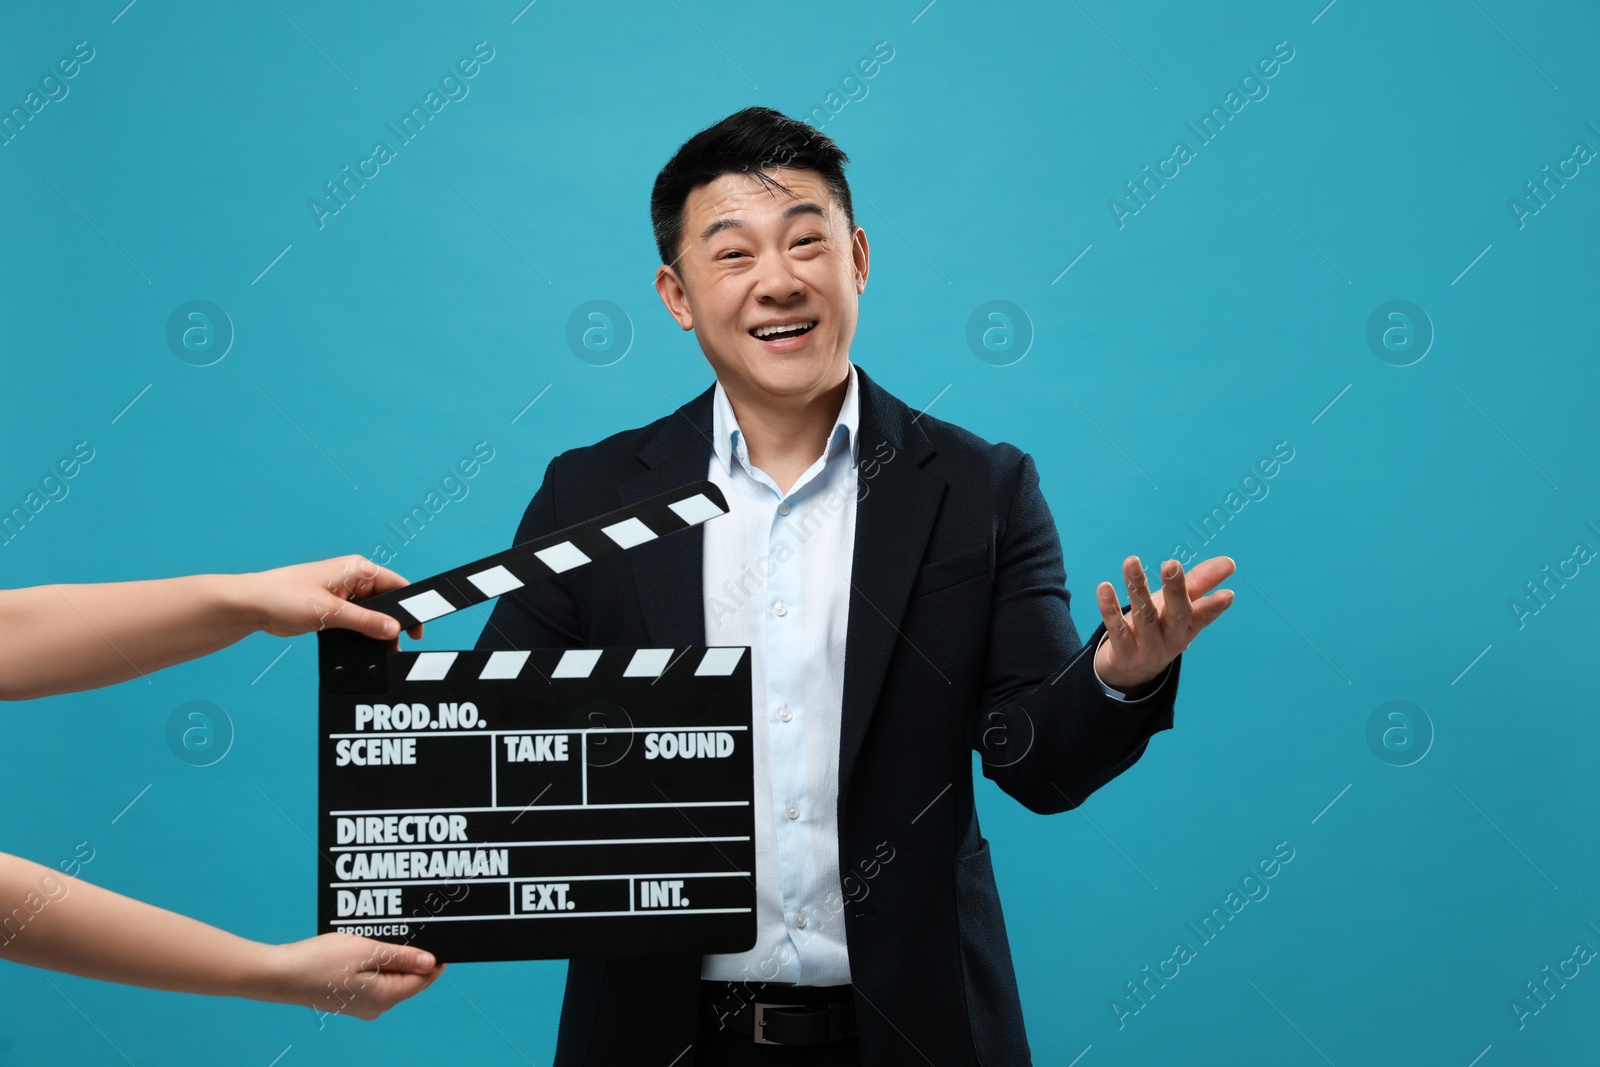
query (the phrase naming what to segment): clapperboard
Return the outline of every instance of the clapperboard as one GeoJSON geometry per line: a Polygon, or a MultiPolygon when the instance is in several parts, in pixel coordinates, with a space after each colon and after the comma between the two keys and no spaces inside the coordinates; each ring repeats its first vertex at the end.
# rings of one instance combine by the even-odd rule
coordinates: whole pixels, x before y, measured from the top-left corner
{"type": "MultiPolygon", "coordinates": [[[[391,652],[383,644],[343,629],[320,632],[318,931],[342,931],[426,948],[446,962],[744,951],[755,944],[751,671],[748,647],[720,647],[391,652]]],[[[712,483],[701,481],[363,602],[410,628],[726,513],[727,501],[712,483]]]]}

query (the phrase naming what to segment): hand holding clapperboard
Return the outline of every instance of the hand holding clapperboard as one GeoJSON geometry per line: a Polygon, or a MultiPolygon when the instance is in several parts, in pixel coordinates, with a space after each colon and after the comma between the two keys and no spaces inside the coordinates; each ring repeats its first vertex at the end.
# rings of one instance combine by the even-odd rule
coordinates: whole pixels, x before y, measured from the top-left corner
{"type": "MultiPolygon", "coordinates": [[[[746,647],[399,652],[350,630],[320,632],[318,932],[342,931],[428,949],[445,962],[737,952],[755,944],[751,661],[746,647]]],[[[726,513],[727,501],[713,483],[700,481],[363,602],[409,628],[726,513]]]]}

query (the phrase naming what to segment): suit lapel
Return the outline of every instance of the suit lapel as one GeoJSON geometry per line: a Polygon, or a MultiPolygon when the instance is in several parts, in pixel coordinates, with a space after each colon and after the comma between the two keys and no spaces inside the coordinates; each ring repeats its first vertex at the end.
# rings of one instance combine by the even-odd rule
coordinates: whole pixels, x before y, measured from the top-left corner
{"type": "MultiPolygon", "coordinates": [[[[945,489],[944,481],[921,466],[934,453],[930,442],[914,421],[909,408],[871,381],[858,366],[861,406],[857,507],[848,616],[840,743],[839,790],[842,800],[872,719],[890,659],[901,637],[899,628],[945,489]]],[[[905,655],[918,655],[912,648],[905,655]]]]}
{"type": "MultiPolygon", "coordinates": [[[[628,553],[648,637],[654,646],[677,648],[704,644],[703,573],[704,526],[698,524],[688,529],[640,546],[628,553]]],[[[639,453],[639,459],[649,470],[618,488],[622,506],[705,479],[711,455],[712,388],[677,410],[639,453]]]]}

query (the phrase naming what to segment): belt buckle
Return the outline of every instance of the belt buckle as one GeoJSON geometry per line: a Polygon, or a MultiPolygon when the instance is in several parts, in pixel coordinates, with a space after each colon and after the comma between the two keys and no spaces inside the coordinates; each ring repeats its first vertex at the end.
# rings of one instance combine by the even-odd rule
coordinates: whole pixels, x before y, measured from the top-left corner
{"type": "Polygon", "coordinates": [[[754,1002],[754,1017],[753,1036],[755,1044],[780,1045],[784,1043],[769,1040],[764,1037],[765,1017],[765,1011],[770,1008],[796,1008],[806,1006],[798,1004],[783,1004],[754,1002]]]}

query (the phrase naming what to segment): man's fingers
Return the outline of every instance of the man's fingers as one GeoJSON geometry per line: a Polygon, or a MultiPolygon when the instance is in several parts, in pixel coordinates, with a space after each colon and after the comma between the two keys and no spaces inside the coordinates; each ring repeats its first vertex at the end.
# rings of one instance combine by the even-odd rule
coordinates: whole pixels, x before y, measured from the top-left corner
{"type": "Polygon", "coordinates": [[[1097,604],[1118,657],[1132,658],[1138,645],[1151,650],[1160,644],[1180,651],[1198,631],[1213,622],[1233,601],[1233,591],[1215,588],[1236,570],[1235,561],[1226,556],[1212,557],[1198,564],[1186,574],[1178,560],[1166,560],[1160,569],[1162,603],[1158,609],[1137,555],[1123,560],[1130,609],[1126,615],[1120,611],[1113,586],[1107,582],[1097,587],[1097,604]]]}
{"type": "Polygon", "coordinates": [[[1136,629],[1141,629],[1157,624],[1158,614],[1140,562],[1137,556],[1129,556],[1124,562],[1124,575],[1129,594],[1129,598],[1136,629]]]}
{"type": "Polygon", "coordinates": [[[1186,578],[1180,563],[1175,560],[1168,560],[1161,567],[1164,613],[1163,628],[1167,634],[1187,637],[1192,621],[1192,614],[1186,578]]]}
{"type": "Polygon", "coordinates": [[[1234,600],[1233,590],[1215,588],[1224,580],[1236,571],[1235,561],[1225,555],[1210,558],[1196,565],[1188,574],[1188,589],[1190,597],[1192,632],[1198,633],[1222,614],[1234,600]]]}
{"type": "Polygon", "coordinates": [[[1234,590],[1222,589],[1194,602],[1193,611],[1193,626],[1196,633],[1205,628],[1225,611],[1234,600],[1234,590]]]}
{"type": "Polygon", "coordinates": [[[1096,591],[1097,604],[1107,631],[1108,638],[1120,649],[1122,642],[1126,641],[1130,634],[1113,585],[1109,582],[1101,582],[1096,591]]]}
{"type": "Polygon", "coordinates": [[[1189,570],[1187,577],[1187,585],[1191,598],[1197,599],[1209,593],[1236,571],[1236,563],[1228,556],[1218,556],[1209,558],[1197,564],[1189,570]]]}

